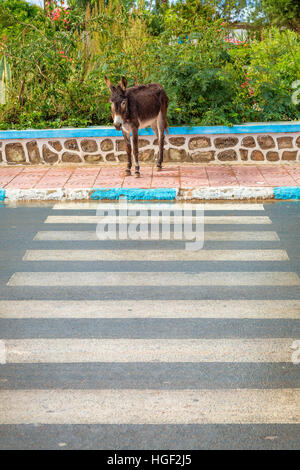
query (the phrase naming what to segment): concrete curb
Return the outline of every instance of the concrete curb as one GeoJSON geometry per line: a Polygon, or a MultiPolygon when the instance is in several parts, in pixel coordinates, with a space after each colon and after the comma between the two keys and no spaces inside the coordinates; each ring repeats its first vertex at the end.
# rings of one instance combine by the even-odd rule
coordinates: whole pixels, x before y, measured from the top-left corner
{"type": "Polygon", "coordinates": [[[181,190],[177,198],[179,200],[232,200],[265,199],[270,199],[274,198],[273,187],[230,187],[226,186],[224,187],[209,187],[181,190]]]}
{"type": "Polygon", "coordinates": [[[0,189],[0,201],[8,202],[13,201],[52,201],[98,200],[117,200],[121,197],[131,200],[177,200],[181,201],[194,200],[230,200],[283,199],[300,199],[300,187],[231,187],[225,186],[223,187],[206,187],[186,189],[166,188],[151,189],[123,188],[107,188],[97,189],[93,188],[67,189],[0,189]]]}
{"type": "Polygon", "coordinates": [[[103,200],[107,199],[112,200],[117,200],[123,198],[130,200],[172,200],[176,199],[179,190],[172,188],[144,189],[134,188],[100,188],[102,189],[97,189],[91,194],[91,199],[96,200],[103,200]]]}

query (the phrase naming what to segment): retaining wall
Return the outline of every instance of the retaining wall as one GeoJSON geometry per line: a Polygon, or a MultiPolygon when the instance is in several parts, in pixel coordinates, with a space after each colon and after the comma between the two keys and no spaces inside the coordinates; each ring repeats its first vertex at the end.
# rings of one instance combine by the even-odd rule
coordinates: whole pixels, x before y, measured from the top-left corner
{"type": "MultiPolygon", "coordinates": [[[[201,127],[171,127],[166,137],[164,162],[219,163],[235,162],[244,163],[283,163],[300,161],[300,121],[291,123],[279,123],[253,124],[229,127],[223,126],[201,127]]],[[[121,133],[112,128],[101,128],[32,130],[20,131],[0,131],[0,165],[21,165],[40,164],[47,165],[70,164],[112,164],[126,161],[127,157],[123,138],[121,133]]],[[[150,163],[155,160],[158,150],[157,141],[151,129],[142,129],[139,133],[139,161],[150,163]]]]}

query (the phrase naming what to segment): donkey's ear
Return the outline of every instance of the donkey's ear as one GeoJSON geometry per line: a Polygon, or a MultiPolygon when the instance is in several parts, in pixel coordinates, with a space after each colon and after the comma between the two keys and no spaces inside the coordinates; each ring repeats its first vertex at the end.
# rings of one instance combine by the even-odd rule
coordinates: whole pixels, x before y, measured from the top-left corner
{"type": "Polygon", "coordinates": [[[115,88],[114,87],[108,78],[105,76],[104,78],[107,85],[111,91],[115,88]]]}
{"type": "Polygon", "coordinates": [[[123,91],[125,91],[127,86],[127,79],[123,76],[120,82],[119,83],[120,86],[123,91]]]}

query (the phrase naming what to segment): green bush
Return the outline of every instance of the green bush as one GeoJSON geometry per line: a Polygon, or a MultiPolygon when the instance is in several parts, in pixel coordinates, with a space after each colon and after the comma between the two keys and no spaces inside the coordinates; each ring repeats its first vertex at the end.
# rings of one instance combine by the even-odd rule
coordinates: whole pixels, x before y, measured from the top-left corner
{"type": "Polygon", "coordinates": [[[299,119],[299,109],[291,101],[292,83],[299,78],[300,43],[298,33],[274,28],[264,31],[264,39],[233,43],[229,41],[227,26],[214,18],[212,7],[203,7],[201,0],[193,0],[162,6],[159,11],[148,12],[142,0],[134,7],[129,7],[130,2],[97,0],[85,10],[75,7],[71,10],[57,9],[61,5],[55,0],[45,12],[37,7],[31,10],[25,2],[20,2],[16,11],[16,0],[0,0],[0,56],[9,64],[10,80],[5,85],[7,103],[0,105],[0,129],[103,125],[110,124],[109,93],[103,78],[107,74],[113,82],[126,75],[130,84],[158,82],[164,86],[170,99],[168,115],[169,125],[229,125],[250,121],[291,120],[299,119]]]}

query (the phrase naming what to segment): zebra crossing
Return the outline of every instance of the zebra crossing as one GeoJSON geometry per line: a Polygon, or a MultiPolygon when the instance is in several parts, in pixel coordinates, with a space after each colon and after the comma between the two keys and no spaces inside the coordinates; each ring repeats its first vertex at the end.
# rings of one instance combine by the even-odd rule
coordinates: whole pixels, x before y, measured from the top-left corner
{"type": "MultiPolygon", "coordinates": [[[[300,283],[299,274],[290,268],[291,260],[274,227],[262,204],[209,204],[204,207],[205,232],[203,249],[196,251],[185,250],[183,241],[175,240],[171,229],[170,240],[107,240],[96,231],[96,224],[113,222],[110,212],[116,208],[115,203],[101,204],[101,209],[108,214],[100,216],[96,213],[99,203],[56,203],[45,218],[43,228],[35,233],[29,247],[25,246],[21,262],[22,270],[11,273],[5,284],[12,296],[0,300],[0,321],[4,326],[1,341],[5,348],[4,380],[0,392],[0,432],[22,429],[34,432],[33,426],[46,435],[55,428],[59,434],[68,425],[68,437],[77,426],[90,425],[96,434],[99,426],[109,426],[108,435],[118,435],[123,425],[140,426],[142,434],[155,425],[157,436],[164,440],[165,426],[201,426],[201,445],[205,446],[205,432],[212,426],[240,426],[240,433],[249,426],[275,425],[277,434],[283,425],[300,425],[300,395],[299,366],[292,363],[293,345],[300,337],[300,298],[280,298],[279,289],[299,289],[300,283]],[[268,288],[272,298],[255,297],[255,289],[268,288]],[[24,298],[12,298],[16,291],[29,294],[24,298]],[[163,289],[163,296],[157,296],[157,288],[163,289]],[[5,379],[12,386],[5,388],[5,379]],[[61,294],[56,298],[57,288],[61,294]]],[[[145,208],[157,210],[157,204],[132,203],[140,215],[125,218],[127,224],[136,217],[143,225],[147,219],[145,208]]],[[[127,448],[123,437],[112,440],[112,447],[127,448]]],[[[89,448],[105,448],[99,437],[89,448]]],[[[174,215],[169,219],[173,225],[182,219],[174,215]]],[[[29,446],[36,448],[41,445],[31,439],[29,446]]],[[[155,220],[161,224],[164,216],[160,213],[155,220]]],[[[169,210],[169,205],[160,203],[161,210],[169,210]]],[[[197,205],[189,204],[189,210],[197,210],[197,205]]],[[[120,216],[117,223],[124,224],[124,217],[120,216]]],[[[222,438],[215,445],[222,449],[222,438]]],[[[194,223],[196,215],[191,213],[190,220],[194,223]]],[[[173,448],[171,429],[169,447],[173,448]]]]}

